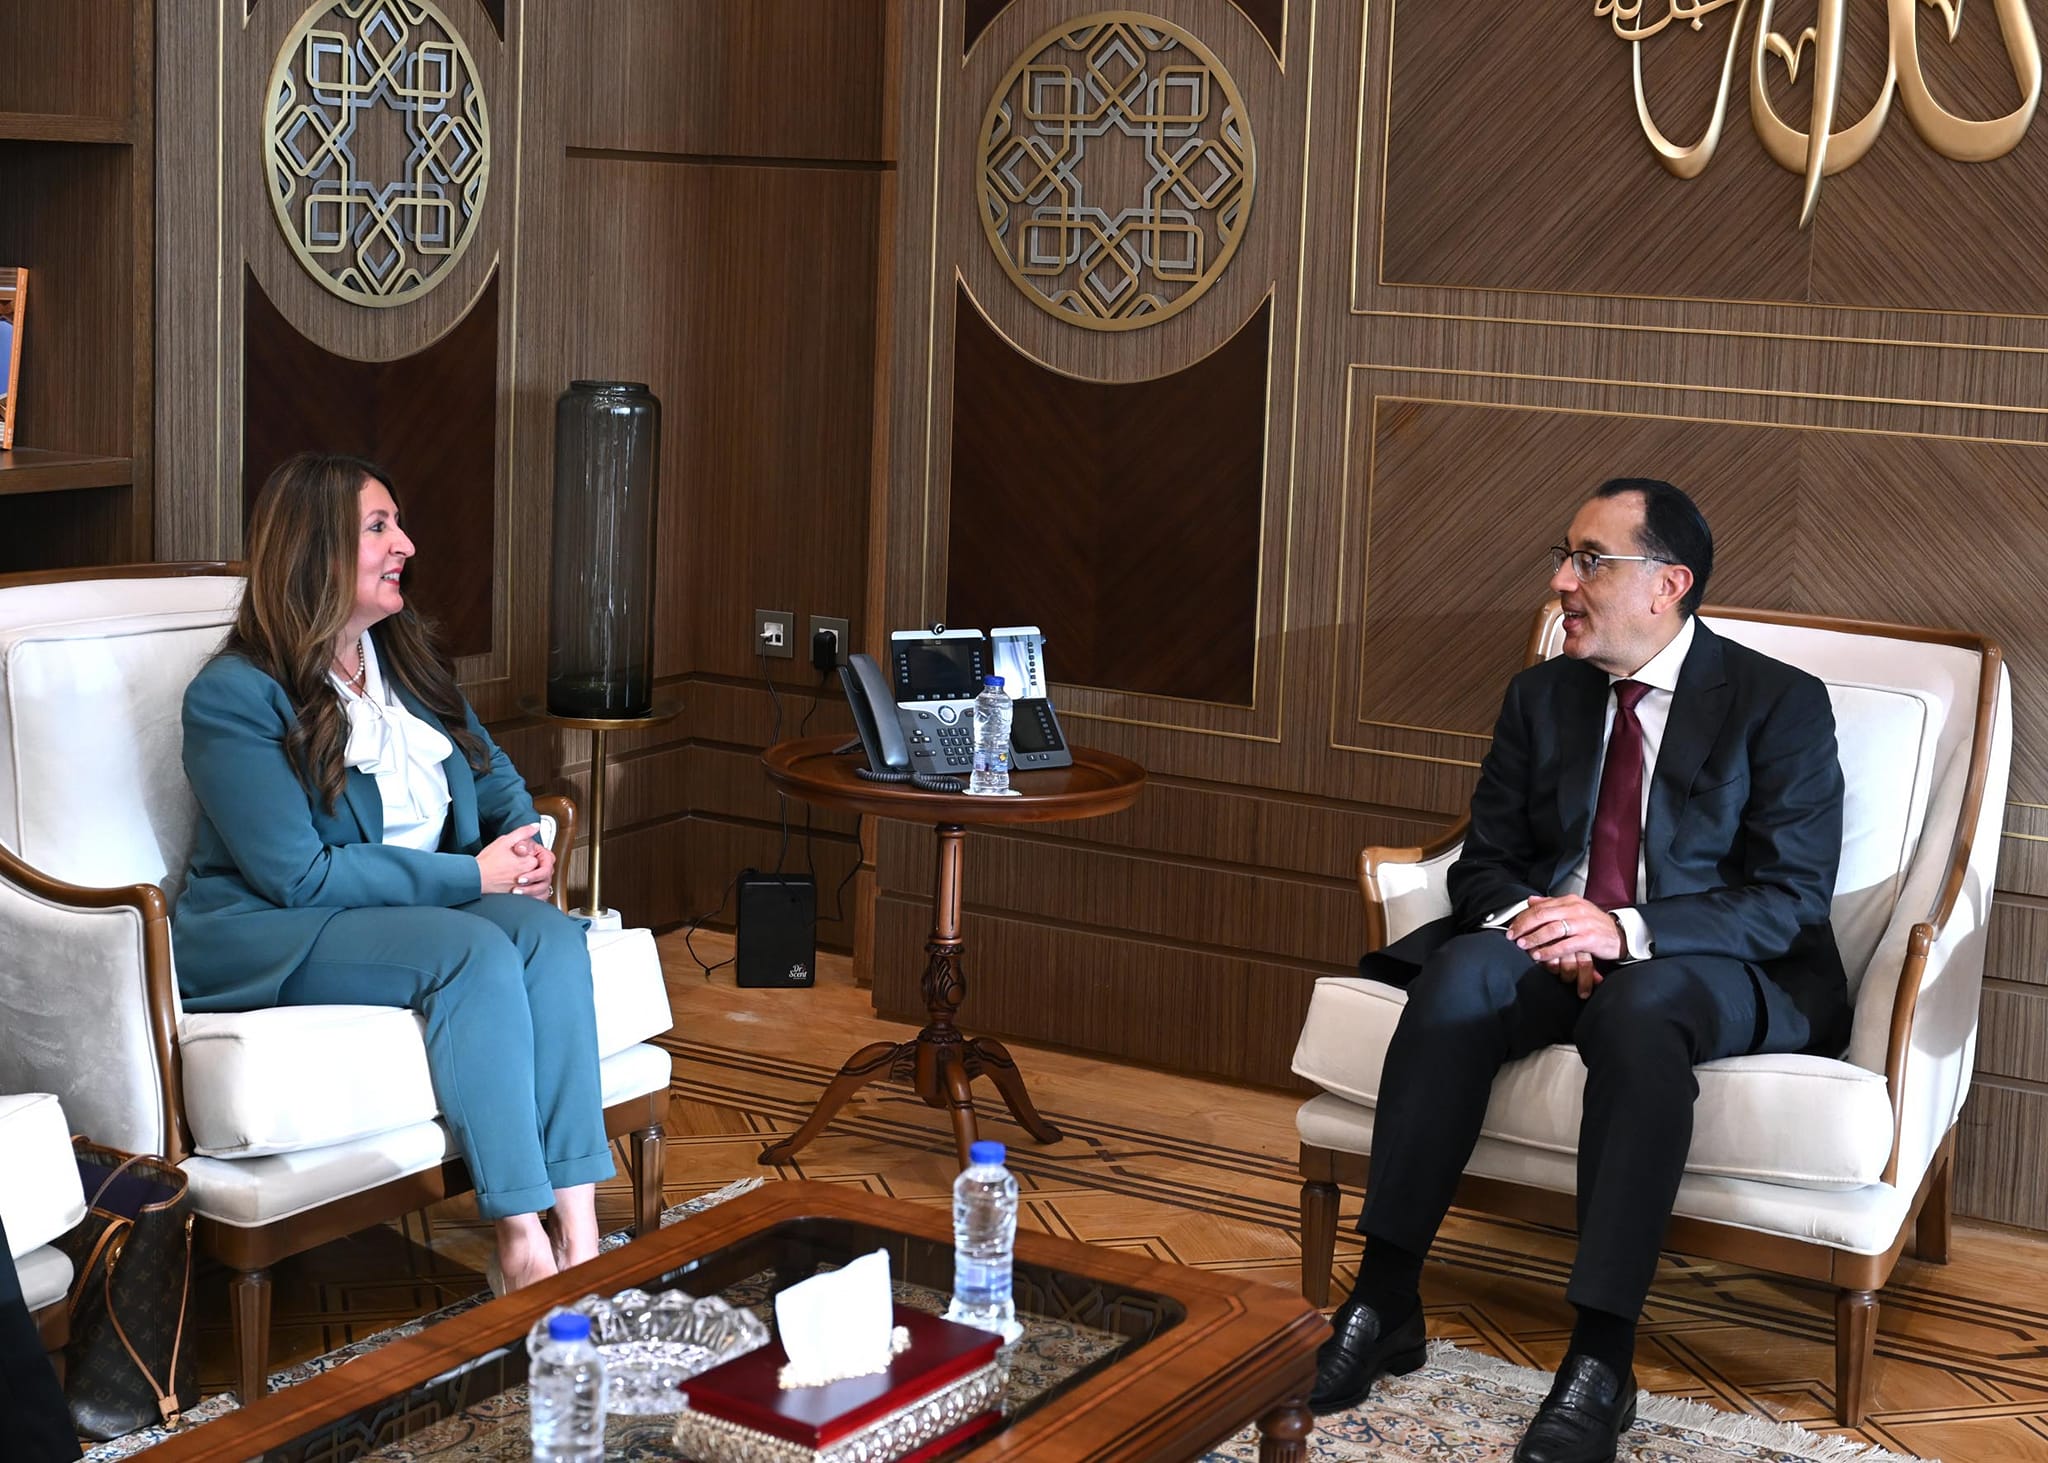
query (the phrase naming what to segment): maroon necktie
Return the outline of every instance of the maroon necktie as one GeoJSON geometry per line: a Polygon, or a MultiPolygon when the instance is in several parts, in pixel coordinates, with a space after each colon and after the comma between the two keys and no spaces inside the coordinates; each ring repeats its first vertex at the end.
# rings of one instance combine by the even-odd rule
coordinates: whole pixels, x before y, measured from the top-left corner
{"type": "Polygon", "coordinates": [[[1608,910],[1635,905],[1642,815],[1643,733],[1634,708],[1651,688],[1646,684],[1622,679],[1613,685],[1617,705],[1608,739],[1597,796],[1584,897],[1597,906],[1608,910]]]}

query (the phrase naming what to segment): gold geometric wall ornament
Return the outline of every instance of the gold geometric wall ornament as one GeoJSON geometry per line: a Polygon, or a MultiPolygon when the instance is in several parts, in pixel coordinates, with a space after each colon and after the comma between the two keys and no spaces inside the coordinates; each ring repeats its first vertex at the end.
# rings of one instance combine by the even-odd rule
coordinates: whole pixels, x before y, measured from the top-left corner
{"type": "MultiPolygon", "coordinates": [[[[1994,0],[2002,40],[2022,101],[2000,118],[1968,119],[1949,112],[1932,96],[1920,61],[1918,23],[1921,5],[1940,11],[1949,43],[1960,33],[1964,0],[1885,0],[1888,47],[1887,72],[1875,103],[1864,116],[1842,131],[1835,130],[1846,0],[1818,0],[1817,20],[1792,40],[1772,29],[1773,0],[1761,0],[1752,43],[1749,90],[1752,121],[1769,157],[1806,178],[1799,226],[1804,229],[1813,218],[1823,177],[1850,167],[1867,153],[1885,124],[1895,91],[1916,132],[1937,152],[1953,161],[1984,162],[2009,153],[2026,133],[2040,99],[2044,64],[2026,0],[1994,0]],[[1779,118],[1766,90],[1765,57],[1775,54],[1796,84],[1809,44],[1812,97],[1807,130],[1796,129],[1779,118]]],[[[1595,18],[1609,18],[1614,34],[1631,43],[1635,99],[1640,124],[1665,167],[1680,178],[1696,177],[1714,156],[1724,118],[1748,0],[1665,0],[1665,12],[1642,19],[1647,0],[1594,0],[1595,18]],[[1642,44],[1674,24],[1700,31],[1704,17],[1731,4],[1738,6],[1724,54],[1714,110],[1702,138],[1688,146],[1671,142],[1654,123],[1644,92],[1642,44]]]]}
{"type": "Polygon", "coordinates": [[[981,223],[1003,269],[1031,300],[1063,321],[1096,330],[1126,330],[1157,323],[1192,305],[1219,277],[1243,238],[1254,192],[1255,154],[1248,113],[1234,80],[1206,48],[1171,22],[1133,12],[1104,12],[1073,20],[1029,45],[995,91],[981,130],[981,223]]]}
{"type": "Polygon", "coordinates": [[[448,18],[429,0],[318,0],[299,20],[279,53],[266,96],[266,167],[275,214],[292,249],[316,280],[342,298],[367,306],[392,306],[415,300],[443,280],[478,231],[491,159],[488,113],[475,61],[448,18]]]}

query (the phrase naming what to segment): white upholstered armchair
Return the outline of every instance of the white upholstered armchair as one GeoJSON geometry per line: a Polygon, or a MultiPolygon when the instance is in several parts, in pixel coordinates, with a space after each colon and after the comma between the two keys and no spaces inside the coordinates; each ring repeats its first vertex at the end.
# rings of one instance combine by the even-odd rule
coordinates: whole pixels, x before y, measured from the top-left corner
{"type": "MultiPolygon", "coordinates": [[[[108,1146],[165,1155],[188,1172],[200,1245],[228,1265],[240,1395],[248,1401],[264,1390],[269,1330],[268,1269],[276,1260],[467,1190],[471,1184],[434,1100],[418,1018],[402,1008],[335,1006],[185,1014],[178,999],[168,914],[188,867],[197,809],[182,771],[181,703],[186,684],[223,640],[241,593],[242,579],[220,564],[142,566],[0,579],[0,1012],[0,1091],[55,1092],[75,1129],[108,1146]]],[[[644,928],[591,937],[606,1131],[631,1138],[636,1230],[658,1224],[670,1056],[647,1041],[673,1022],[652,938],[644,928]]],[[[575,811],[566,798],[536,799],[566,857],[575,811]]]]}
{"type": "MultiPolygon", "coordinates": [[[[1665,1247],[1820,1282],[1837,1289],[1837,1415],[1846,1426],[1861,1421],[1876,1327],[1876,1297],[1910,1238],[1921,1260],[1947,1260],[1955,1125],[1972,1071],[1985,941],[2010,758],[2009,687],[1996,644],[1955,632],[1707,607],[1702,616],[1716,632],[1812,672],[1829,686],[1845,783],[1844,846],[1831,915],[1855,1010],[1850,1047],[1840,1059],[1800,1055],[1739,1056],[1702,1065],[1694,1136],[1665,1247]]],[[[1304,1294],[1327,1304],[1341,1185],[1365,1185],[1382,1060],[1406,999],[1403,990],[1354,976],[1317,981],[1292,1068],[1323,1090],[1300,1109],[1304,1294]]],[[[1575,1049],[1555,1045],[1502,1069],[1457,1201],[1460,1206],[1570,1229],[1584,1068],[1575,1049]]],[[[1372,949],[1450,911],[1445,878],[1462,842],[1463,822],[1428,849],[1365,849],[1359,863],[1372,949]]],[[[1537,616],[1529,661],[1558,653],[1556,603],[1537,616]]]]}

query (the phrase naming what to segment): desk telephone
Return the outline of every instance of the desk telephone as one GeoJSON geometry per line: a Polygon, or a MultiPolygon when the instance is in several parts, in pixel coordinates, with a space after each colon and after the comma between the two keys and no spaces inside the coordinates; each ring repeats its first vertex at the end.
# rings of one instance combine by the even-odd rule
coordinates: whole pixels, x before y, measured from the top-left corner
{"type": "Polygon", "coordinates": [[[869,655],[854,654],[840,672],[871,775],[886,780],[913,781],[932,790],[959,791],[972,768],[973,704],[987,674],[1001,675],[1013,700],[1012,769],[1019,772],[1072,765],[1072,758],[1050,701],[1042,649],[1045,638],[1035,626],[996,628],[987,637],[976,629],[948,629],[938,624],[927,631],[901,631],[892,633],[888,674],[869,655]]]}

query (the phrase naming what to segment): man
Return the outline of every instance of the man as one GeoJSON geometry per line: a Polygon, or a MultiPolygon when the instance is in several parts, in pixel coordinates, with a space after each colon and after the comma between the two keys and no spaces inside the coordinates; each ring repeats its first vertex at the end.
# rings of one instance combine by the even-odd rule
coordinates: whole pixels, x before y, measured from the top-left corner
{"type": "Polygon", "coordinates": [[[0,1456],[18,1463],[62,1463],[80,1458],[80,1449],[66,1402],[21,1292],[18,1276],[8,1248],[4,1224],[0,1224],[0,1456]]]}
{"type": "Polygon", "coordinates": [[[1575,1042],[1587,1068],[1577,1174],[1579,1247],[1566,1296],[1578,1311],[1569,1351],[1515,1455],[1519,1463],[1606,1463],[1635,1414],[1634,1335],[1691,1142],[1696,1063],[1749,1052],[1841,1051],[1850,1020],[1843,967],[1827,920],[1840,852],[1842,787],[1829,698],[1816,678],[1717,636],[1694,618],[1712,568],[1712,535],[1692,499],[1663,481],[1622,478],[1605,483],[1572,519],[1550,586],[1563,604],[1563,654],[1512,679],[1472,798],[1469,834],[1448,879],[1453,912],[1361,962],[1366,974],[1408,987],[1408,1000],[1388,1050],[1377,1107],[1359,1279],[1320,1355],[1311,1407],[1320,1414],[1357,1405],[1380,1374],[1419,1367],[1427,1339],[1417,1291],[1420,1271],[1477,1138],[1497,1069],[1552,1043],[1575,1042]]]}

